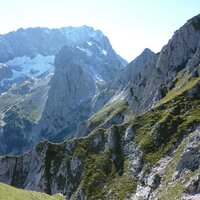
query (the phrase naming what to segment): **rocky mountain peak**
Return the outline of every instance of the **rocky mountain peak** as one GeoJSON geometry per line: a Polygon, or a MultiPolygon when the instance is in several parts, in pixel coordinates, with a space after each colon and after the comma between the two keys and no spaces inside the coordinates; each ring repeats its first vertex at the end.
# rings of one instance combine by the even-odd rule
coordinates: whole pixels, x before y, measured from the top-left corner
{"type": "Polygon", "coordinates": [[[135,65],[135,69],[136,68],[140,66],[144,66],[145,62],[146,63],[155,56],[155,53],[148,48],[145,48],[142,53],[133,60],[130,64],[131,65],[135,65]]]}
{"type": "Polygon", "coordinates": [[[150,50],[152,49],[147,48],[145,48],[141,54],[141,55],[145,54],[143,55],[148,54],[153,54],[151,53],[156,54],[152,51],[150,50]]]}
{"type": "Polygon", "coordinates": [[[196,30],[200,30],[200,14],[192,18],[187,21],[187,24],[192,24],[193,26],[196,30]]]}
{"type": "Polygon", "coordinates": [[[94,28],[85,25],[78,27],[64,27],[59,29],[57,28],[51,29],[43,27],[30,28],[24,29],[21,28],[16,31],[11,32],[6,34],[0,35],[1,40],[0,41],[0,52],[2,53],[0,57],[0,62],[5,62],[15,57],[26,56],[34,57],[38,54],[45,55],[53,55],[57,54],[62,47],[66,45],[71,46],[81,45],[86,42],[90,40],[90,38],[94,38],[97,42],[102,42],[102,40],[106,38],[103,33],[99,30],[94,30],[94,28]]]}
{"type": "Polygon", "coordinates": [[[198,64],[195,57],[199,53],[200,41],[199,43],[200,33],[200,29],[196,28],[200,25],[199,23],[199,19],[200,15],[198,15],[193,18],[189,20],[178,30],[174,33],[173,37],[169,40],[168,44],[164,46],[160,53],[156,64],[156,68],[158,68],[162,70],[166,69],[168,70],[168,74],[172,73],[172,71],[179,71],[185,67],[190,67],[194,66],[198,64]],[[193,61],[194,62],[194,58],[196,62],[194,63],[190,63],[193,61]]]}
{"type": "Polygon", "coordinates": [[[91,115],[92,109],[92,99],[101,89],[104,85],[118,76],[123,66],[119,57],[114,51],[107,38],[100,33],[102,37],[102,41],[97,41],[93,37],[82,45],[78,45],[70,47],[68,46],[63,47],[57,55],[55,59],[55,73],[52,79],[47,102],[42,117],[39,124],[42,136],[49,139],[59,141],[66,137],[73,137],[73,133],[74,133],[78,124],[86,119],[91,115]]]}
{"type": "Polygon", "coordinates": [[[170,80],[173,80],[178,72],[184,69],[190,71],[192,71],[200,62],[200,29],[197,29],[196,27],[199,21],[199,15],[190,20],[178,30],[174,33],[173,37],[169,40],[168,44],[163,47],[160,53],[156,54],[153,58],[147,65],[143,65],[143,67],[140,73],[136,73],[133,77],[129,84],[129,94],[128,96],[129,102],[136,115],[152,108],[161,97],[166,93],[168,85],[170,84],[170,80]],[[156,78],[151,79],[155,76],[156,78]]]}
{"type": "Polygon", "coordinates": [[[155,53],[149,49],[147,48],[145,48],[142,53],[138,56],[131,62],[128,64],[123,73],[121,78],[120,78],[123,84],[127,83],[134,75],[139,73],[140,72],[141,72],[145,65],[146,65],[155,57],[155,53]]]}

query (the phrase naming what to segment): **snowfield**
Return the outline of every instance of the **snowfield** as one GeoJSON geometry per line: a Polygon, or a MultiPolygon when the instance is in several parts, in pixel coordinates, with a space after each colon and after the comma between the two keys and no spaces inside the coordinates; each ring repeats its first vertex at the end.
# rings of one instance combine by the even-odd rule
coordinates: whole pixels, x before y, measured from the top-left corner
{"type": "Polygon", "coordinates": [[[13,72],[13,76],[12,79],[15,79],[21,76],[33,77],[37,77],[50,70],[54,65],[54,61],[55,57],[54,55],[50,56],[45,56],[38,54],[35,58],[31,59],[30,57],[26,56],[21,57],[17,57],[13,59],[8,61],[6,64],[11,67],[13,72]]]}

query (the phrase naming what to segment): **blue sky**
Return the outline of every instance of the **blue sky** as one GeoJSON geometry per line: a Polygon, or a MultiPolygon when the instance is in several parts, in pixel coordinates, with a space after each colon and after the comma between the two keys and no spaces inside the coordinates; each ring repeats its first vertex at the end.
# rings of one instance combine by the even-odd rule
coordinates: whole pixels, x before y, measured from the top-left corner
{"type": "Polygon", "coordinates": [[[17,29],[21,27],[23,28],[41,26],[53,28],[57,27],[88,25],[101,30],[108,36],[114,49],[123,57],[129,61],[133,60],[146,46],[156,52],[160,51],[162,47],[166,44],[176,30],[186,22],[190,18],[200,13],[200,0],[0,0],[0,33],[6,33],[17,29]]]}

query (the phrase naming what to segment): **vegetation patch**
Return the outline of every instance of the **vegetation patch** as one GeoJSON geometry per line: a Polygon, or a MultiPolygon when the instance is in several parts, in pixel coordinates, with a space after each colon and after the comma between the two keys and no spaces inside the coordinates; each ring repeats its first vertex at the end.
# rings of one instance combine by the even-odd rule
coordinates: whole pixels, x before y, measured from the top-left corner
{"type": "MultiPolygon", "coordinates": [[[[143,152],[144,159],[154,165],[159,159],[167,154],[174,146],[179,141],[181,141],[186,132],[188,128],[191,128],[196,125],[200,123],[200,100],[198,95],[190,95],[187,90],[184,89],[182,93],[174,96],[172,100],[168,101],[164,104],[161,104],[155,108],[139,116],[132,120],[132,127],[135,133],[136,133],[135,138],[137,142],[142,148],[143,152]]],[[[189,86],[194,87],[194,82],[197,83],[197,80],[192,80],[192,83],[187,83],[185,88],[189,89],[189,86]]]]}
{"type": "Polygon", "coordinates": [[[164,104],[165,103],[171,100],[177,96],[181,94],[187,90],[191,88],[197,84],[197,83],[200,79],[200,77],[196,77],[189,81],[189,76],[186,74],[181,77],[178,77],[181,75],[178,75],[176,79],[178,79],[178,81],[176,83],[174,88],[168,92],[164,98],[159,101],[158,105],[164,104]]]}
{"type": "Polygon", "coordinates": [[[124,163],[124,174],[120,176],[121,175],[116,174],[111,181],[107,183],[107,184],[104,188],[104,193],[107,194],[107,199],[115,199],[122,200],[128,197],[130,198],[130,195],[134,193],[136,191],[137,183],[137,178],[129,171],[128,170],[128,159],[126,159],[126,160],[124,163]]]}
{"type": "Polygon", "coordinates": [[[111,119],[115,116],[119,114],[120,115],[128,113],[130,114],[131,111],[130,110],[127,102],[120,100],[118,101],[114,101],[114,102],[107,105],[93,116],[89,119],[90,124],[94,126],[100,125],[102,123],[106,120],[107,121],[111,119]]]}
{"type": "MultiPolygon", "coordinates": [[[[48,141],[47,146],[45,161],[45,175],[47,183],[47,188],[45,192],[49,194],[51,194],[51,182],[53,175],[57,174],[58,171],[61,164],[61,162],[65,161],[68,164],[68,166],[71,159],[72,158],[68,156],[65,149],[60,145],[62,144],[49,143],[48,141]],[[53,165],[53,169],[52,167],[53,165]]],[[[58,184],[62,189],[65,184],[63,179],[60,179],[60,181],[58,184]]]]}
{"type": "Polygon", "coordinates": [[[15,188],[11,186],[5,185],[7,184],[0,183],[0,200],[65,200],[65,197],[60,194],[58,194],[50,196],[46,194],[43,193],[26,190],[23,190],[15,188]]]}

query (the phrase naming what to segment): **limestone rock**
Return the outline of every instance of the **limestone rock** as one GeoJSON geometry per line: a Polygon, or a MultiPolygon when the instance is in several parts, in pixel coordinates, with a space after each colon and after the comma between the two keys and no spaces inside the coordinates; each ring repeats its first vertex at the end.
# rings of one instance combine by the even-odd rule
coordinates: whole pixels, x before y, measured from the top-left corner
{"type": "Polygon", "coordinates": [[[183,173],[187,170],[195,171],[199,166],[200,164],[200,149],[199,145],[200,139],[200,131],[198,128],[195,133],[195,135],[190,138],[188,143],[181,156],[177,164],[176,165],[176,171],[174,175],[174,179],[176,179],[180,177],[182,173],[183,173]]]}
{"type": "Polygon", "coordinates": [[[200,175],[198,175],[192,178],[191,179],[185,186],[185,192],[189,193],[190,194],[200,193],[200,175]]]}
{"type": "Polygon", "coordinates": [[[143,66],[141,72],[134,74],[127,87],[126,87],[128,94],[128,100],[135,114],[138,114],[150,109],[157,103],[154,102],[162,98],[162,94],[159,98],[158,91],[160,85],[166,85],[165,81],[174,77],[177,72],[187,67],[191,67],[197,66],[200,61],[199,57],[200,37],[200,31],[196,28],[199,24],[200,14],[190,20],[183,26],[179,30],[175,32],[173,36],[169,41],[167,45],[163,47],[160,53],[155,55],[148,64],[143,66]]]}
{"type": "Polygon", "coordinates": [[[128,127],[125,133],[124,140],[126,142],[128,142],[134,139],[134,135],[135,135],[131,127],[128,127]]]}

